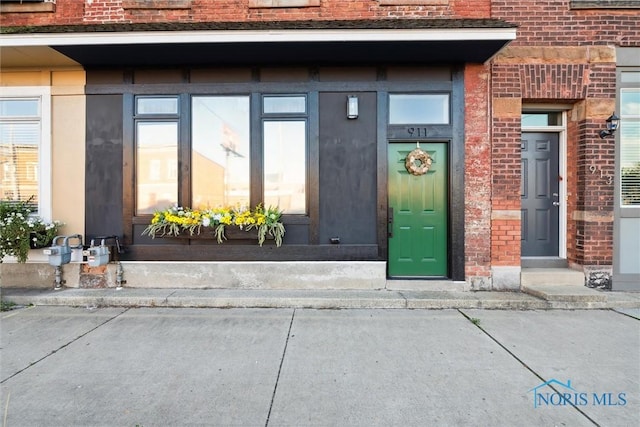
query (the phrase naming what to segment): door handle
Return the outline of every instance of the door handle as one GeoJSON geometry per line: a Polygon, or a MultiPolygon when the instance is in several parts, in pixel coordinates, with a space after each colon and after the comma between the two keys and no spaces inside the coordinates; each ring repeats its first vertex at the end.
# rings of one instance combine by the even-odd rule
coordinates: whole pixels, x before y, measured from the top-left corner
{"type": "Polygon", "coordinates": [[[554,201],[552,202],[553,206],[559,206],[560,204],[560,202],[558,201],[554,201]]]}
{"type": "Polygon", "coordinates": [[[388,237],[391,238],[393,237],[393,226],[394,212],[393,207],[389,207],[388,210],[388,237]]]}

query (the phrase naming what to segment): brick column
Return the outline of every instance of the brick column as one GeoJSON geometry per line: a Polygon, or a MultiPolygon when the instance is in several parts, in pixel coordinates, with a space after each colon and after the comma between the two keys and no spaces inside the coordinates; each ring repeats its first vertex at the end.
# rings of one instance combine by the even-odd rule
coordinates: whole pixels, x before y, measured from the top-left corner
{"type": "Polygon", "coordinates": [[[467,64],[464,71],[465,91],[465,276],[472,289],[489,289],[491,285],[490,273],[491,245],[490,237],[491,185],[491,147],[489,135],[489,84],[490,72],[488,66],[467,64]]]}

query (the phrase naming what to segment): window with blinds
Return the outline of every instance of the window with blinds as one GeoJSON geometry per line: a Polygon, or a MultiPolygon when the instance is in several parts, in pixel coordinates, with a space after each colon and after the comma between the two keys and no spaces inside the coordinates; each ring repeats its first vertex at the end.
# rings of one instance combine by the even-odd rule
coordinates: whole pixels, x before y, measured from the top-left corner
{"type": "Polygon", "coordinates": [[[620,94],[621,114],[620,137],[621,193],[621,206],[640,206],[640,88],[622,88],[620,94]]]}
{"type": "Polygon", "coordinates": [[[0,98],[0,199],[7,201],[29,201],[34,211],[38,209],[39,167],[39,158],[41,127],[41,121],[40,102],[39,98],[0,98]]]}

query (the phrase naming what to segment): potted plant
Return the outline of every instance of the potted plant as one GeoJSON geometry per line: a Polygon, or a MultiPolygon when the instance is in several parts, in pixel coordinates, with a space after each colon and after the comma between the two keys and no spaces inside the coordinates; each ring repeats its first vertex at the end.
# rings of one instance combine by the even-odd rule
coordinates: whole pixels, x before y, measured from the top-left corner
{"type": "Polygon", "coordinates": [[[31,214],[32,210],[30,200],[24,201],[16,201],[0,200],[0,262],[2,262],[5,256],[15,256],[18,262],[23,263],[27,261],[29,250],[33,248],[45,247],[51,244],[53,238],[57,235],[62,223],[56,221],[52,222],[48,222],[36,215],[31,214]]]}

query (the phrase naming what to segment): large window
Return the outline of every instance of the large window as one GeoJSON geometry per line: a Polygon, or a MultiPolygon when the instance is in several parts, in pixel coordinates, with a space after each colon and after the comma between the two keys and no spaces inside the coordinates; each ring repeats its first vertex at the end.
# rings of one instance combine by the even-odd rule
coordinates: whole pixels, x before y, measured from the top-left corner
{"type": "Polygon", "coordinates": [[[198,208],[225,206],[249,206],[250,199],[250,98],[246,96],[197,96],[192,99],[192,147],[191,158],[192,206],[198,208]]]}
{"type": "Polygon", "coordinates": [[[266,207],[277,206],[286,214],[307,214],[307,153],[308,111],[306,95],[259,95],[261,104],[252,104],[250,95],[218,95],[160,96],[139,96],[135,98],[135,215],[148,215],[172,205],[180,205],[200,209],[223,207],[247,207],[262,202],[266,207]]]}
{"type": "MultiPolygon", "coordinates": [[[[640,88],[622,88],[620,94],[621,119],[620,136],[621,191],[621,206],[640,206],[640,88]]],[[[640,72],[635,74],[640,77],[640,72]]]]}
{"type": "Polygon", "coordinates": [[[136,104],[136,181],[136,214],[149,214],[159,209],[178,203],[178,124],[178,97],[162,97],[138,98],[136,104]]]}
{"type": "Polygon", "coordinates": [[[0,199],[12,201],[30,201],[33,210],[38,210],[40,199],[39,165],[41,140],[41,105],[40,98],[0,98],[0,199]]]}
{"type": "Polygon", "coordinates": [[[264,96],[263,101],[263,113],[265,118],[263,122],[263,158],[264,202],[265,206],[278,206],[287,214],[306,214],[307,137],[306,104],[306,96],[264,96]]]}

